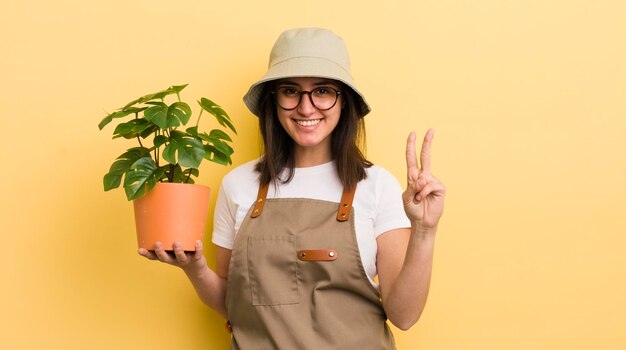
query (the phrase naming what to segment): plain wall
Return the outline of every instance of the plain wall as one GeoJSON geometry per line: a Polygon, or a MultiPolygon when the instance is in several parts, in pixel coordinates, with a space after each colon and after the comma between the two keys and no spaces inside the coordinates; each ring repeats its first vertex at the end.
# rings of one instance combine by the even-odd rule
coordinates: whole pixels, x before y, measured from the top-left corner
{"type": "MultiPolygon", "coordinates": [[[[251,83],[265,72],[270,48],[280,32],[295,26],[329,27],[345,39],[352,57],[354,77],[374,110],[367,117],[368,157],[405,182],[405,141],[411,129],[422,135],[430,126],[436,129],[433,150],[433,171],[447,186],[446,210],[439,229],[430,299],[420,322],[408,332],[394,331],[400,349],[626,349],[626,203],[626,1],[499,1],[168,1],[3,1],[0,13],[0,97],[2,132],[0,139],[1,240],[0,337],[4,349],[226,349],[229,340],[221,318],[198,300],[182,271],[137,256],[132,207],[121,190],[103,193],[101,181],[113,160],[134,142],[111,141],[112,125],[100,132],[96,126],[107,113],[136,97],[177,84],[190,83],[182,97],[191,101],[206,96],[218,102],[230,113],[239,131],[234,143],[234,166],[258,157],[259,138],[256,120],[240,100],[251,83]]],[[[220,179],[230,168],[204,163],[199,182],[212,187],[210,222],[220,179]]],[[[213,267],[213,248],[206,253],[213,267]]],[[[205,242],[210,247],[210,224],[205,242]]]]}

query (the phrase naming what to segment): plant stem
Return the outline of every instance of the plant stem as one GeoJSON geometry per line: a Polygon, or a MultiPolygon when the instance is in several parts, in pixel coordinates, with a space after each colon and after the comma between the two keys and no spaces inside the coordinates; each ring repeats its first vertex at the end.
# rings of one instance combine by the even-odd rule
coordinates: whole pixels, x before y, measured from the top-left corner
{"type": "Polygon", "coordinates": [[[185,183],[189,183],[187,182],[189,181],[192,171],[191,167],[189,170],[190,170],[186,180],[185,179],[185,183]]]}
{"type": "Polygon", "coordinates": [[[170,170],[168,178],[170,183],[173,182],[174,168],[173,170],[174,166],[173,164],[169,164],[170,168],[170,170]]]}
{"type": "Polygon", "coordinates": [[[196,130],[198,130],[198,125],[200,125],[200,117],[202,117],[202,112],[205,110],[201,108],[200,109],[200,114],[198,114],[198,120],[196,122],[196,130]]]}
{"type": "MultiPolygon", "coordinates": [[[[154,151],[154,155],[156,166],[159,167],[159,148],[157,147],[155,147],[154,151]]],[[[157,137],[159,134],[159,130],[157,130],[156,133],[157,137]]]]}
{"type": "MultiPolygon", "coordinates": [[[[140,145],[140,147],[144,147],[140,139],[139,135],[137,135],[137,139],[140,145]]],[[[135,119],[138,119],[138,112],[136,112],[135,115],[135,119]]]]}

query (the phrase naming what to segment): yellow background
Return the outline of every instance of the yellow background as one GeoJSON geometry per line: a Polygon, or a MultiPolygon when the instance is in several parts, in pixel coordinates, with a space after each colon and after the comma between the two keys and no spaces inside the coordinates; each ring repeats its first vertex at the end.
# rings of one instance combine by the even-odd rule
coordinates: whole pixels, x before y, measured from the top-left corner
{"type": "MultiPolygon", "coordinates": [[[[281,30],[299,26],[321,26],[333,29],[346,40],[352,57],[354,75],[374,110],[367,118],[369,158],[405,181],[404,140],[411,129],[423,134],[429,126],[436,128],[432,169],[448,187],[446,210],[439,231],[430,299],[420,323],[408,332],[394,331],[400,349],[626,349],[626,184],[626,1],[553,0],[407,1],[156,1],[2,0],[0,15],[1,189],[1,231],[0,346],[4,349],[226,349],[228,341],[221,318],[201,304],[181,271],[137,256],[132,207],[121,190],[103,193],[101,179],[115,157],[134,144],[110,140],[112,125],[100,133],[96,126],[104,115],[134,98],[175,84],[190,83],[182,96],[192,101],[204,95],[218,102],[231,114],[240,132],[235,141],[235,166],[259,156],[256,122],[240,100],[250,84],[265,71],[269,50],[281,30]]],[[[212,209],[220,179],[229,168],[204,163],[199,181],[212,187],[212,209]]]]}

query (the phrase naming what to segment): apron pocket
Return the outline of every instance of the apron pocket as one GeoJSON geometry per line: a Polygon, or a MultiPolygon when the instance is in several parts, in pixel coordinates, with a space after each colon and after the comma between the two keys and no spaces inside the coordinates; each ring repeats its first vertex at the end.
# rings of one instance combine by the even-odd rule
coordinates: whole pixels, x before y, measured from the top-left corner
{"type": "Polygon", "coordinates": [[[293,236],[263,237],[248,236],[248,264],[252,302],[253,305],[275,305],[294,304],[298,303],[298,291],[297,272],[298,266],[296,254],[295,243],[293,236]]]}

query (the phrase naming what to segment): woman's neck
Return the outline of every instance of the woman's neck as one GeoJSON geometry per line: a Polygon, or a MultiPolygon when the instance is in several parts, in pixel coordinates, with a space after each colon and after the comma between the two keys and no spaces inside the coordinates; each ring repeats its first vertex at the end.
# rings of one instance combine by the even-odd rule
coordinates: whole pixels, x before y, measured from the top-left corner
{"type": "Polygon", "coordinates": [[[326,148],[320,148],[300,147],[296,146],[294,151],[295,163],[295,168],[302,168],[315,166],[327,163],[332,161],[332,156],[331,152],[330,147],[326,148]]]}

